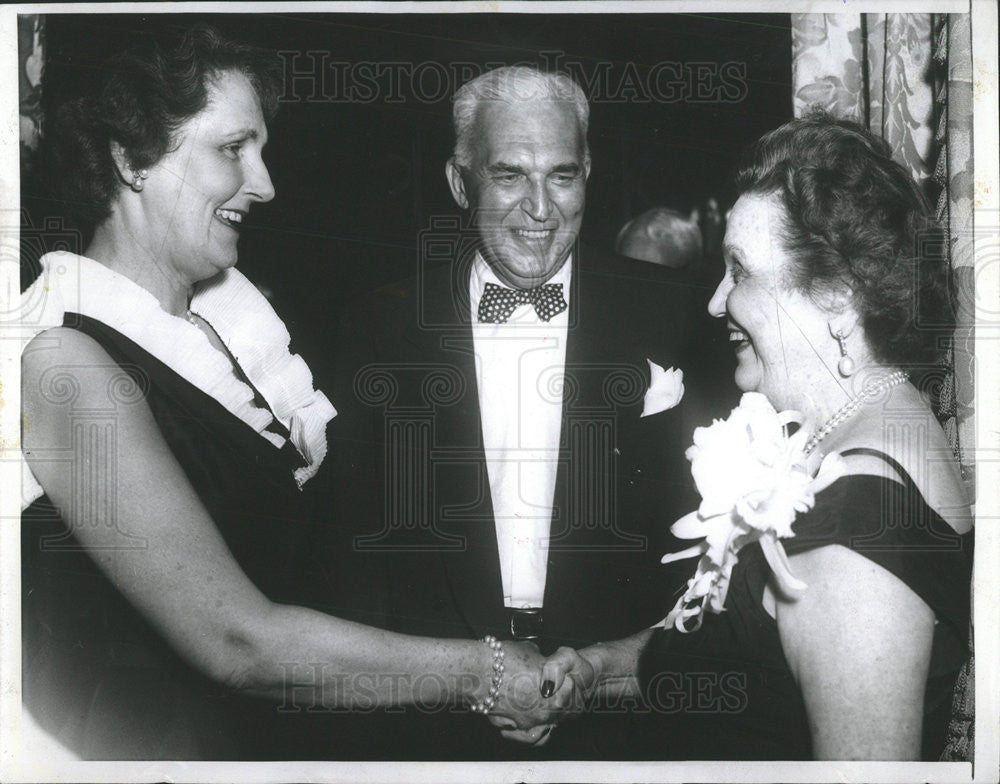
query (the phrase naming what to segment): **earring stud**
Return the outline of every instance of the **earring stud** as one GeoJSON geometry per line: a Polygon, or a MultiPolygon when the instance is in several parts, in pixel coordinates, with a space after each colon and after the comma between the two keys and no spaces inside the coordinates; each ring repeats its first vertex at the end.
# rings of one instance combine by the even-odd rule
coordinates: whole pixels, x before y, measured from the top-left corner
{"type": "Polygon", "coordinates": [[[148,176],[148,169],[134,170],[133,168],[132,173],[132,181],[130,184],[131,189],[136,192],[142,192],[144,185],[144,181],[148,176]]]}

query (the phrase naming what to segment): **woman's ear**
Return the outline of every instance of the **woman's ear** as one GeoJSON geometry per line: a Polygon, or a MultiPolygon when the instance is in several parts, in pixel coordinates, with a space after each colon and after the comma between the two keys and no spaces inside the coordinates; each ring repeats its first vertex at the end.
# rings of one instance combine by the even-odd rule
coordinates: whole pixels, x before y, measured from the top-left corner
{"type": "Polygon", "coordinates": [[[122,183],[130,186],[133,181],[133,171],[126,152],[122,146],[117,142],[112,140],[110,143],[110,150],[113,162],[118,176],[122,183]]]}
{"type": "Polygon", "coordinates": [[[838,315],[830,318],[828,322],[831,334],[836,335],[848,336],[852,334],[860,321],[858,314],[851,309],[838,315]]]}
{"type": "Polygon", "coordinates": [[[120,180],[134,192],[139,193],[143,191],[145,179],[149,176],[147,169],[134,169],[134,164],[129,161],[127,153],[121,145],[113,140],[110,144],[110,149],[116,172],[120,180]]]}
{"type": "Polygon", "coordinates": [[[827,292],[824,304],[829,315],[828,321],[831,334],[847,336],[852,334],[860,321],[860,316],[855,307],[852,290],[846,284],[827,292]]]}
{"type": "Polygon", "coordinates": [[[858,317],[854,307],[854,291],[847,283],[842,282],[823,291],[821,298],[822,306],[832,314],[831,322],[835,318],[844,320],[847,327],[849,320],[851,328],[857,323],[858,317]]]}

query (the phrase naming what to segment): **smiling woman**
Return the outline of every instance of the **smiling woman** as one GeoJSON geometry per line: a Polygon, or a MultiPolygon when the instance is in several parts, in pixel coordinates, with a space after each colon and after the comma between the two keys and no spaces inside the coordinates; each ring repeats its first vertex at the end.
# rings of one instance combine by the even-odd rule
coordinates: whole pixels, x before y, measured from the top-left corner
{"type": "Polygon", "coordinates": [[[133,161],[134,155],[115,139],[110,145],[116,175],[131,187],[122,190],[110,215],[98,226],[87,254],[137,280],[152,293],[175,315],[184,315],[190,287],[236,264],[238,231],[252,204],[270,201],[275,193],[261,153],[268,137],[260,100],[248,77],[239,71],[223,71],[206,80],[205,107],[175,130],[173,146],[158,160],[146,166],[133,161]],[[141,225],[142,232],[128,230],[141,225]]]}
{"type": "Polygon", "coordinates": [[[965,660],[973,547],[971,514],[955,460],[921,389],[907,380],[934,363],[952,318],[950,269],[939,253],[942,243],[919,242],[937,230],[916,184],[891,155],[887,144],[856,125],[819,112],[787,123],[759,140],[736,180],[742,194],[732,210],[724,241],[726,271],[708,306],[712,316],[726,319],[738,363],[734,380],[747,395],[728,421],[695,431],[695,446],[687,453],[704,502],[672,529],[681,536],[708,534],[707,544],[667,557],[667,561],[705,553],[664,629],[581,650],[590,666],[545,664],[555,683],[568,671],[588,679],[594,692],[647,700],[655,718],[647,731],[659,734],[664,756],[685,759],[936,760],[945,744],[951,691],[965,660]],[[778,521],[787,558],[758,534],[778,521]],[[781,428],[801,421],[797,445],[781,428]],[[676,706],[688,684],[698,684],[697,695],[676,706]],[[736,476],[725,461],[738,460],[736,476]]]}
{"type": "Polygon", "coordinates": [[[828,367],[815,349],[829,340],[827,312],[808,296],[788,284],[793,274],[792,264],[781,243],[784,212],[779,199],[773,195],[746,194],[734,205],[728,222],[724,251],[727,262],[726,274],[709,304],[710,314],[728,319],[729,335],[737,357],[736,384],[743,391],[763,392],[779,410],[785,410],[800,402],[789,398],[793,388],[788,379],[803,373],[826,375],[828,367]]]}
{"type": "MultiPolygon", "coordinates": [[[[239,231],[251,208],[275,195],[262,155],[276,102],[274,81],[253,50],[222,38],[212,28],[196,27],[171,46],[146,46],[112,58],[98,73],[100,90],[65,104],[46,129],[46,157],[61,199],[93,225],[85,256],[61,251],[43,256],[41,275],[24,294],[24,313],[33,312],[34,334],[22,353],[24,488],[22,523],[23,701],[37,726],[86,759],[220,759],[287,758],[282,719],[304,707],[335,709],[463,704],[511,716],[515,704],[537,724],[568,704],[572,688],[525,709],[525,696],[537,693],[540,655],[526,644],[422,639],[364,627],[308,609],[329,599],[309,590],[307,536],[315,521],[302,490],[327,456],[326,425],[336,413],[301,358],[289,351],[290,334],[265,298],[235,267],[239,231]]],[[[323,755],[352,754],[331,737],[323,755]]]]}

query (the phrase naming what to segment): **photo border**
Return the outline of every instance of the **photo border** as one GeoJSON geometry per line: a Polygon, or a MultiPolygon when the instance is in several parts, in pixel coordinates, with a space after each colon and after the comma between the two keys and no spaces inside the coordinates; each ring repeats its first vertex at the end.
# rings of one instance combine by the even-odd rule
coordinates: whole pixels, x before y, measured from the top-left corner
{"type": "MultiPolygon", "coordinates": [[[[19,505],[21,478],[19,460],[20,406],[19,337],[0,334],[0,559],[0,781],[317,781],[342,782],[367,780],[460,782],[473,781],[746,781],[995,782],[1000,774],[1000,530],[1000,399],[1000,351],[976,351],[976,425],[977,517],[975,563],[976,734],[974,763],[822,762],[516,762],[512,763],[406,762],[96,762],[25,759],[20,751],[23,729],[20,700],[20,632],[19,505]]],[[[701,13],[809,12],[814,13],[925,12],[972,13],[973,46],[975,201],[975,231],[1000,231],[1000,200],[997,119],[997,6],[990,0],[911,2],[904,0],[826,0],[804,3],[733,0],[643,0],[639,2],[283,3],[279,12],[378,13],[701,13]]],[[[219,11],[232,15],[276,12],[275,3],[198,3],[29,4],[0,7],[0,129],[0,203],[5,218],[19,214],[20,200],[17,92],[17,14],[114,13],[193,13],[219,11]]],[[[988,257],[997,247],[982,241],[975,246],[977,299],[1000,293],[1000,259],[988,257]]],[[[0,297],[16,297],[19,290],[19,267],[0,263],[0,297]]],[[[0,242],[7,247],[19,247],[19,233],[4,224],[0,242]]],[[[9,312],[10,302],[0,302],[0,313],[9,312]]]]}

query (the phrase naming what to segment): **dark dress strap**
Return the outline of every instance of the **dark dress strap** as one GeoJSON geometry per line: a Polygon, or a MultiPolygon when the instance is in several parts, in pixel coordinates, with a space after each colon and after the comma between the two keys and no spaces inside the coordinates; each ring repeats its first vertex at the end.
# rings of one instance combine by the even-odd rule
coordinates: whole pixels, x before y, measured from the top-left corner
{"type": "MultiPolygon", "coordinates": [[[[257,463],[279,464],[292,471],[307,464],[290,438],[290,433],[223,343],[223,347],[237,377],[249,387],[254,397],[254,404],[271,414],[271,422],[264,429],[284,439],[284,443],[279,447],[263,437],[247,424],[233,415],[216,399],[190,382],[154,355],[104,323],[85,315],[67,312],[63,326],[80,332],[95,340],[136,384],[138,390],[145,391],[151,383],[171,391],[171,395],[181,401],[185,408],[194,411],[212,411],[211,416],[198,419],[211,420],[243,453],[253,455],[257,463]]],[[[145,401],[153,408],[160,401],[155,395],[145,401]]],[[[158,419],[161,431],[168,423],[158,419]]],[[[284,473],[279,469],[274,476],[284,473]]]]}
{"type": "Polygon", "coordinates": [[[917,487],[911,476],[899,462],[883,451],[868,447],[856,447],[844,451],[840,453],[842,457],[847,457],[857,455],[863,455],[875,457],[881,459],[894,469],[903,481],[908,490],[917,492],[922,499],[922,494],[917,487]]]}
{"type": "Polygon", "coordinates": [[[963,640],[967,634],[970,615],[969,586],[973,551],[973,531],[960,535],[930,506],[906,469],[888,454],[872,448],[860,447],[843,451],[841,456],[866,455],[880,458],[897,472],[901,481],[867,474],[845,476],[817,497],[816,507],[793,524],[796,536],[783,542],[790,555],[828,544],[841,544],[878,564],[899,578],[930,606],[938,620],[944,622],[963,640]]]}
{"type": "Polygon", "coordinates": [[[217,337],[220,345],[230,361],[237,376],[242,382],[250,388],[254,396],[254,404],[267,410],[271,414],[272,420],[264,429],[286,440],[281,449],[295,469],[308,465],[308,463],[291,440],[291,434],[288,428],[283,424],[266,399],[243,369],[239,362],[211,323],[202,316],[201,318],[217,337]]]}

